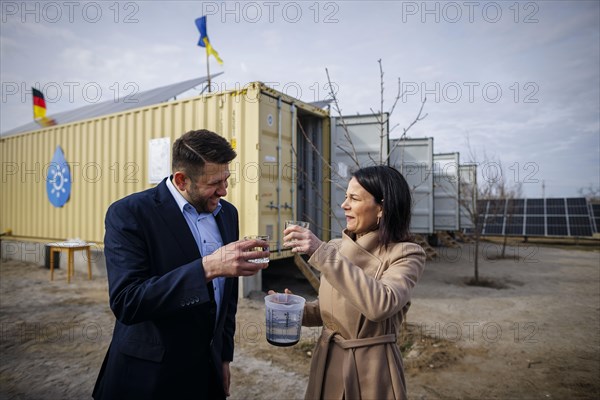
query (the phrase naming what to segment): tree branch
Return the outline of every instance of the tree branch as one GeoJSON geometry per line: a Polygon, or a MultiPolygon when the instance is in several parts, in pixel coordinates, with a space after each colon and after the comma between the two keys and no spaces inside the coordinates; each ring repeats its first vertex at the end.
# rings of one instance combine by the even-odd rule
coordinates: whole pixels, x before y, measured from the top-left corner
{"type": "Polygon", "coordinates": [[[407,128],[404,128],[403,134],[401,136],[395,143],[393,147],[393,148],[388,151],[388,154],[383,163],[388,163],[389,158],[393,152],[394,149],[399,145],[402,140],[406,139],[407,134],[410,129],[418,122],[421,121],[426,118],[428,114],[425,114],[425,115],[421,117],[422,112],[427,99],[426,97],[425,97],[422,102],[419,110],[415,119],[411,122],[407,128]]]}
{"type": "Polygon", "coordinates": [[[327,68],[325,68],[329,86],[329,93],[332,99],[334,104],[334,108],[339,116],[342,126],[344,133],[345,138],[351,147],[351,154],[343,149],[351,158],[354,162],[356,167],[359,167],[360,165],[356,152],[356,150],[353,143],[347,126],[342,114],[337,97],[333,89],[331,82],[330,76],[327,68]]]}

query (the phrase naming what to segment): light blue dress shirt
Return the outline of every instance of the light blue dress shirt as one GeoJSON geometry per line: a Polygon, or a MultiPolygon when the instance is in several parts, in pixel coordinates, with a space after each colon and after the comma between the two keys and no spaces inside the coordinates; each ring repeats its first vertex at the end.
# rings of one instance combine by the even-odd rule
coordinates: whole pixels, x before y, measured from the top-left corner
{"type": "MultiPolygon", "coordinates": [[[[211,213],[198,213],[194,207],[188,202],[174,186],[169,178],[166,183],[168,188],[178,205],[192,233],[202,257],[203,257],[211,254],[224,245],[215,218],[221,209],[221,204],[219,203],[216,209],[211,213]]],[[[219,316],[222,300],[225,277],[219,277],[212,280],[214,288],[214,296],[217,308],[217,317],[219,316]]]]}

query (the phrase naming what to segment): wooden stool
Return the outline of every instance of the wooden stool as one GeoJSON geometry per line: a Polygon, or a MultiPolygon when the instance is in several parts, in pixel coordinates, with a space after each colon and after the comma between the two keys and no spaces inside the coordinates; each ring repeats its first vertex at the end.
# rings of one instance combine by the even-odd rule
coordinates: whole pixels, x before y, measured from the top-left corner
{"type": "Polygon", "coordinates": [[[49,253],[50,259],[50,275],[51,281],[53,280],[54,268],[54,253],[57,252],[67,251],[68,256],[67,269],[67,282],[70,283],[71,277],[74,276],[74,251],[86,251],[87,255],[88,273],[88,279],[92,280],[91,263],[91,255],[90,244],[86,243],[60,242],[56,243],[49,243],[48,245],[50,249],[49,253]]]}

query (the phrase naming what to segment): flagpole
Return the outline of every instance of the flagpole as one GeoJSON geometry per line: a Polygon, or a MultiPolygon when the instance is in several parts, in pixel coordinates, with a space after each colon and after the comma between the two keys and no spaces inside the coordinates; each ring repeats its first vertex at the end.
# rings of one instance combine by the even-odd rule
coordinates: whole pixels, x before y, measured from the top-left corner
{"type": "Polygon", "coordinates": [[[208,44],[206,47],[206,62],[207,68],[208,86],[208,92],[211,93],[211,81],[209,63],[209,57],[208,44]]]}

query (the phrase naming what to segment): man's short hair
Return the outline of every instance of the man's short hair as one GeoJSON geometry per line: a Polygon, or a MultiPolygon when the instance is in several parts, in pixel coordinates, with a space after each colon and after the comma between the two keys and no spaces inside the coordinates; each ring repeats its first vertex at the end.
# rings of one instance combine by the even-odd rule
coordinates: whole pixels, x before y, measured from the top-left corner
{"type": "Polygon", "coordinates": [[[173,143],[172,154],[172,171],[184,171],[189,177],[194,177],[202,174],[205,163],[226,164],[231,162],[237,155],[227,140],[214,132],[204,129],[190,131],[184,134],[173,143]]]}

